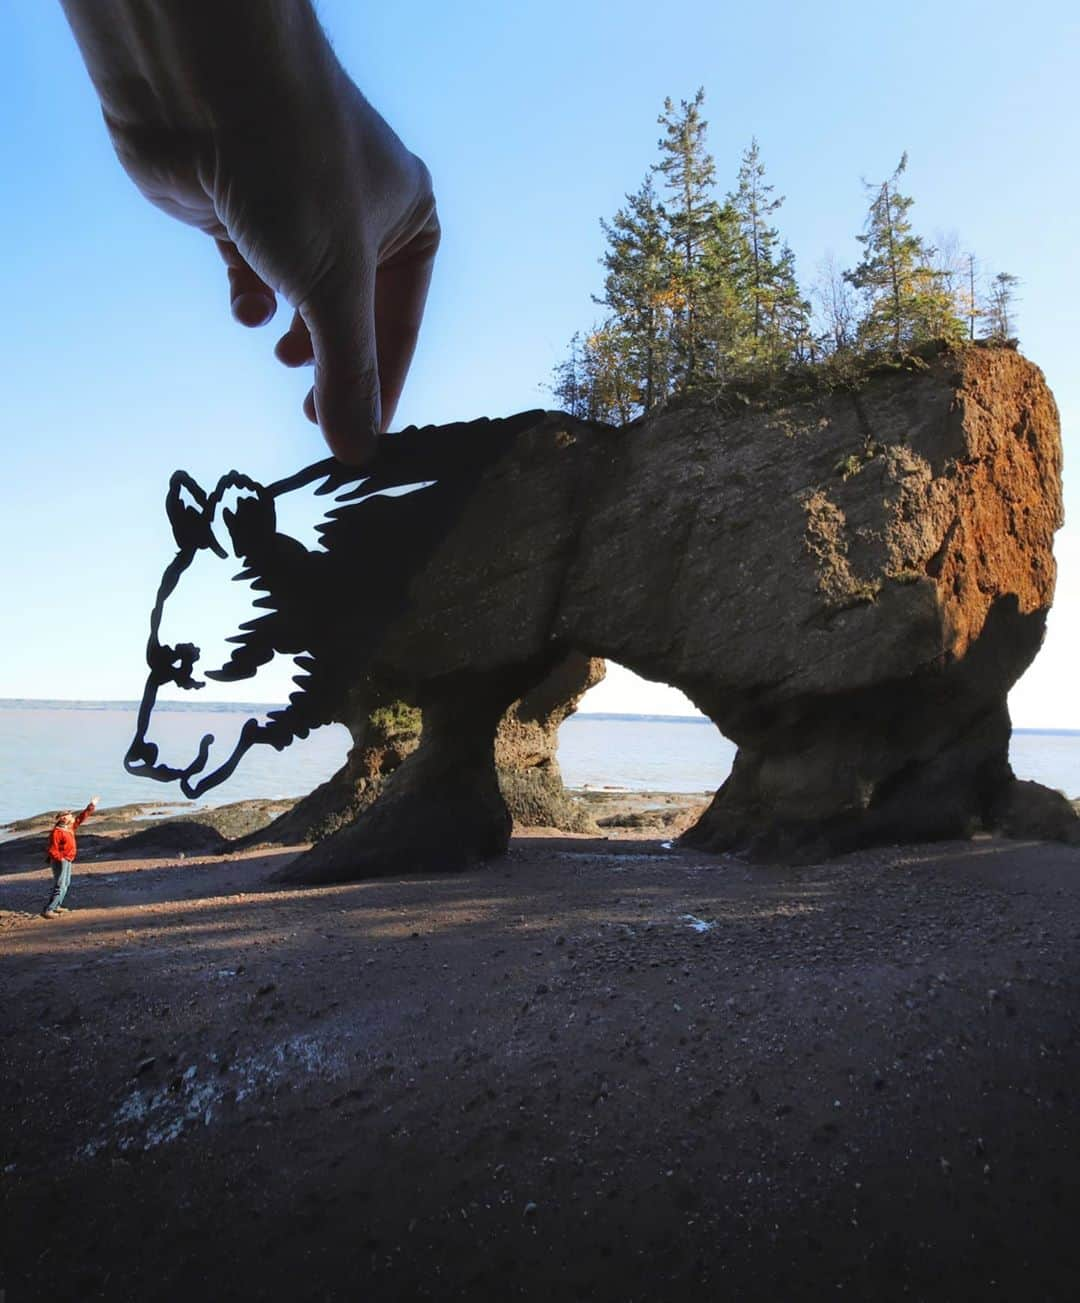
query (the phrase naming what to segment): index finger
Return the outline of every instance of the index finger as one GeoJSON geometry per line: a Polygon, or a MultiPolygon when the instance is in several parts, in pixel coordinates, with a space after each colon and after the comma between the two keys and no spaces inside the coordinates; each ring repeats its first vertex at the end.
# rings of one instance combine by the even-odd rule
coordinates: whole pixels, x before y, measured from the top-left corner
{"type": "Polygon", "coordinates": [[[433,209],[428,223],[409,243],[377,268],[375,283],[375,329],[381,399],[382,432],[389,427],[401,396],[415,349],[424,312],[440,237],[440,229],[436,213],[433,209]]]}

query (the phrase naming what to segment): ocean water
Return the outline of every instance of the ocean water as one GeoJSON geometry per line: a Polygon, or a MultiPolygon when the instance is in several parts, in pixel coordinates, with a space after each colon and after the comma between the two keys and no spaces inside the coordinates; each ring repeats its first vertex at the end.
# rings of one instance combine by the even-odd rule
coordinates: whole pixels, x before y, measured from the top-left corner
{"type": "MultiPolygon", "coordinates": [[[[135,727],[134,703],[37,703],[0,701],[0,825],[21,817],[65,807],[79,807],[96,792],[105,804],[186,802],[176,786],[127,775],[121,763],[135,727]]],[[[576,715],[563,725],[558,756],[566,782],[572,787],[604,787],[681,792],[710,792],[728,775],[736,749],[708,721],[651,716],[576,715]]],[[[302,796],[333,773],[344,761],[350,737],[342,726],[328,726],[279,753],[263,746],[251,749],[231,779],[191,806],[259,797],[302,796]]],[[[1080,731],[1015,731],[1010,756],[1017,776],[1034,779],[1074,797],[1080,796],[1080,731]]],[[[248,705],[207,709],[180,706],[155,713],[155,734],[164,758],[193,756],[203,734],[234,731],[254,709],[248,705]]]]}

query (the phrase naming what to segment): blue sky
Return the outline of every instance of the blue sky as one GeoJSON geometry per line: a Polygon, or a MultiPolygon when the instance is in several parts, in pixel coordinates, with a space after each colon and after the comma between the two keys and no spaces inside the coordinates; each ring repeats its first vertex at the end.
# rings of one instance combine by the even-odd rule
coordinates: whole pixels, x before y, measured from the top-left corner
{"type": "MultiPolygon", "coordinates": [[[[659,4],[566,2],[368,5],[326,0],[318,8],[346,68],[434,174],[445,233],[426,325],[399,424],[505,414],[551,401],[540,388],[574,330],[592,322],[602,215],[610,215],[654,159],[660,103],[706,88],[711,147],[722,184],[734,177],[741,148],[756,134],[772,181],[787,198],[779,219],[806,282],[827,250],[850,264],[865,204],[861,179],[886,175],[906,148],[916,227],[929,236],[954,230],[986,265],[1021,277],[1020,329],[1024,351],[1045,369],[1062,411],[1068,462],[1079,412],[1080,256],[1077,251],[1080,20],[1066,3],[907,3],[882,13],[862,3],[659,4]]],[[[134,698],[141,688],[148,607],[171,546],[161,506],[169,473],[182,465],[206,483],[232,467],[272,480],[324,454],[320,438],[299,411],[309,376],[285,371],[271,359],[276,330],[246,332],[229,319],[224,272],[209,241],[156,212],[135,192],[112,155],[93,94],[57,3],[9,0],[0,9],[0,168],[5,179],[2,342],[5,482],[0,520],[0,600],[10,631],[0,659],[0,696],[134,698]]],[[[1080,638],[1080,535],[1068,527],[1059,537],[1060,585],[1046,649],[1013,696],[1016,723],[1080,727],[1080,688],[1072,668],[1080,638]]],[[[597,709],[657,709],[672,700],[617,680],[591,703],[597,709]]],[[[1067,471],[1067,506],[1078,491],[1067,471]]],[[[207,591],[211,617],[222,595],[207,591]]]]}

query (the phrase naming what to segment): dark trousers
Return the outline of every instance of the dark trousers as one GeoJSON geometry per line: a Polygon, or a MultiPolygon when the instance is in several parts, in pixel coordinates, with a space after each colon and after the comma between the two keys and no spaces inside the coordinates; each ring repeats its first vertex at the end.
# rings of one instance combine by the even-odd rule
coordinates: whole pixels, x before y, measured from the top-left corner
{"type": "Polygon", "coordinates": [[[68,860],[55,860],[50,858],[49,862],[54,878],[54,887],[46,908],[46,912],[58,909],[62,904],[70,885],[72,870],[72,862],[68,860]]]}

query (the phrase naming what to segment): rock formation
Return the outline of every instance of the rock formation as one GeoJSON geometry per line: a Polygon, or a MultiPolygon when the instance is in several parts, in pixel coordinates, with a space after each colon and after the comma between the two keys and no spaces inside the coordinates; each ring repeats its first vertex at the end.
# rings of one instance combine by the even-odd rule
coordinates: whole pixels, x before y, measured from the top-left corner
{"type": "Polygon", "coordinates": [[[575,832],[597,831],[587,810],[566,793],[557,759],[558,731],[563,722],[575,712],[583,695],[604,678],[606,668],[603,660],[571,650],[538,685],[513,704],[501,720],[494,741],[494,755],[500,790],[515,824],[527,827],[547,826],[575,832]]]}
{"type": "MultiPolygon", "coordinates": [[[[595,831],[591,816],[565,790],[557,761],[558,729],[575,710],[585,692],[604,678],[604,661],[569,651],[543,680],[507,710],[496,731],[494,751],[498,785],[514,825],[545,826],[576,832],[595,831]]],[[[378,797],[386,780],[418,746],[422,730],[422,712],[403,703],[371,709],[365,696],[348,703],[339,721],[347,726],[354,742],[342,768],[267,827],[244,838],[244,844],[315,842],[351,825],[378,797]]]]}
{"type": "MultiPolygon", "coordinates": [[[[378,801],[291,866],[292,880],[331,881],[372,873],[448,868],[504,850],[511,823],[496,779],[493,742],[501,718],[571,654],[609,659],[683,690],[739,747],[733,773],[685,841],[712,850],[739,850],[758,857],[818,857],[870,844],[962,835],[979,826],[1022,830],[1031,801],[1009,771],[1006,693],[1037,652],[1054,589],[1053,534],[1061,522],[1060,445],[1056,407],[1039,370],[1012,350],[969,347],[875,374],[858,388],[730,414],[711,406],[680,406],[616,431],[548,412],[440,429],[410,430],[386,440],[364,489],[338,498],[317,557],[274,531],[271,489],[229,524],[233,546],[269,593],[258,655],[305,646],[311,655],[310,681],[292,707],[302,721],[339,717],[345,684],[367,711],[401,698],[424,712],[420,744],[382,783],[378,801]],[[320,592],[344,592],[385,537],[383,569],[332,629],[320,631],[320,592]],[[425,486],[395,500],[370,496],[387,484],[425,486]]],[[[209,535],[218,489],[184,537],[209,535]]]]}
{"type": "Polygon", "coordinates": [[[285,845],[320,840],[352,824],[377,798],[386,779],[418,746],[421,730],[421,716],[418,710],[400,702],[373,708],[365,695],[353,700],[354,694],[348,694],[336,721],[348,727],[352,741],[344,766],[268,826],[244,839],[245,844],[277,843],[285,845]]]}

